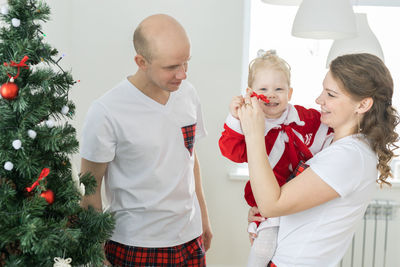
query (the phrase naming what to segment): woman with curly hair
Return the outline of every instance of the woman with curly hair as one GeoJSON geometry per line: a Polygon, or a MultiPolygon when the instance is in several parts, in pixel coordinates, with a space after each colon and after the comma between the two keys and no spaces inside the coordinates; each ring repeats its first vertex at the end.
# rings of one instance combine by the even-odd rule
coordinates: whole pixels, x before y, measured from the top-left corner
{"type": "Polygon", "coordinates": [[[252,208],[249,213],[249,220],[262,219],[253,215],[258,212],[264,217],[280,217],[280,227],[276,252],[269,265],[281,267],[294,266],[335,266],[342,258],[351,242],[354,232],[377,188],[376,184],[389,184],[387,178],[391,176],[389,162],[394,156],[393,150],[397,148],[395,144],[398,138],[395,128],[399,121],[398,114],[392,106],[393,82],[390,72],[382,61],[376,56],[364,53],[345,55],[333,60],[323,83],[323,91],[316,101],[321,107],[321,122],[335,130],[329,145],[300,167],[296,177],[280,188],[276,181],[264,148],[264,119],[262,111],[257,104],[257,99],[246,97],[245,102],[239,109],[238,113],[245,136],[251,185],[258,209],[252,208]]]}

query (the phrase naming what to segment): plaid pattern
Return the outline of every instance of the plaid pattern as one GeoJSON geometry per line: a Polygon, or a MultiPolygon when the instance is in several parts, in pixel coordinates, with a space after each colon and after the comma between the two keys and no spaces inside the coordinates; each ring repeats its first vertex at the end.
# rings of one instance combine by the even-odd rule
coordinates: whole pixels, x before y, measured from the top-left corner
{"type": "Polygon", "coordinates": [[[200,267],[206,267],[205,249],[203,243],[202,237],[201,236],[193,240],[178,246],[161,248],[149,248],[129,246],[118,243],[110,240],[105,243],[105,252],[107,260],[114,266],[123,267],[200,267]]]}
{"type": "Polygon", "coordinates": [[[190,154],[191,156],[192,154],[195,140],[196,124],[196,123],[191,125],[185,126],[181,128],[184,139],[184,143],[190,154]]]}
{"type": "Polygon", "coordinates": [[[310,166],[309,165],[305,163],[305,162],[301,160],[294,171],[293,172],[289,177],[287,180],[287,182],[289,181],[300,174],[306,169],[310,166]]]}
{"type": "Polygon", "coordinates": [[[277,267],[271,260],[267,266],[268,267],[277,267]]]}

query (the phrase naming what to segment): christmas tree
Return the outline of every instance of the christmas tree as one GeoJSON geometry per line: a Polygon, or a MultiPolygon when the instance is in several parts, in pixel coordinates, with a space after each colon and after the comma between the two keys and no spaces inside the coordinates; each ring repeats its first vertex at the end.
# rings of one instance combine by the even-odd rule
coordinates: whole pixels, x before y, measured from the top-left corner
{"type": "Polygon", "coordinates": [[[50,10],[45,1],[29,0],[9,0],[7,5],[1,6],[0,56],[0,139],[0,266],[81,266],[102,266],[103,256],[102,243],[109,237],[114,226],[114,221],[110,214],[97,212],[93,208],[83,209],[79,203],[83,195],[94,193],[97,183],[92,175],[74,176],[69,158],[78,151],[78,143],[75,129],[67,121],[73,118],[75,109],[74,103],[68,99],[68,92],[75,83],[70,72],[62,70],[58,51],[45,42],[46,37],[41,28],[41,24],[49,20],[50,10]]]}

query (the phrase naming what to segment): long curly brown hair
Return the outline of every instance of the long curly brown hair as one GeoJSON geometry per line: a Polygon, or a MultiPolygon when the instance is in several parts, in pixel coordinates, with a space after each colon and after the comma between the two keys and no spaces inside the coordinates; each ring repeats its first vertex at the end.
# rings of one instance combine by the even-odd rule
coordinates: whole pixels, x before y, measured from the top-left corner
{"type": "Polygon", "coordinates": [[[330,70],[334,78],[338,81],[342,83],[343,87],[354,99],[359,100],[369,97],[373,98],[373,104],[369,111],[365,113],[360,123],[359,128],[360,133],[364,134],[369,142],[371,147],[378,157],[378,163],[377,168],[380,174],[377,181],[380,185],[385,184],[390,184],[386,179],[392,176],[391,169],[389,165],[390,161],[395,155],[393,151],[399,147],[395,143],[400,139],[395,129],[399,122],[399,117],[396,109],[392,106],[393,84],[392,76],[382,60],[376,56],[364,52],[359,54],[352,54],[341,56],[332,61],[330,65],[330,70]]]}

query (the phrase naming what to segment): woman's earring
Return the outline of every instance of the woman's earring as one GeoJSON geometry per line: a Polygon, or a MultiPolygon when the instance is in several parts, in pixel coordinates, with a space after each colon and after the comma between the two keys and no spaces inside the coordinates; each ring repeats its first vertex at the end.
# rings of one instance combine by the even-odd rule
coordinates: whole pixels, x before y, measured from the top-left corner
{"type": "Polygon", "coordinates": [[[358,129],[357,128],[358,133],[361,133],[360,120],[360,115],[361,114],[357,113],[357,117],[358,129]]]}

